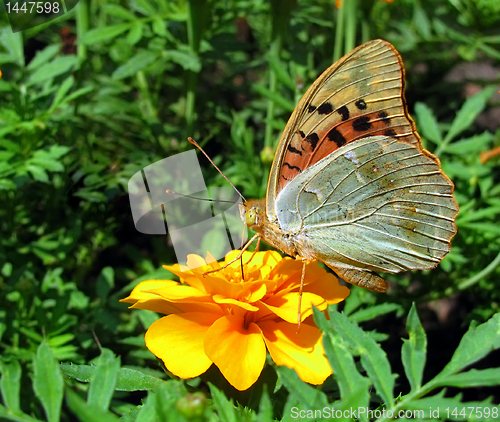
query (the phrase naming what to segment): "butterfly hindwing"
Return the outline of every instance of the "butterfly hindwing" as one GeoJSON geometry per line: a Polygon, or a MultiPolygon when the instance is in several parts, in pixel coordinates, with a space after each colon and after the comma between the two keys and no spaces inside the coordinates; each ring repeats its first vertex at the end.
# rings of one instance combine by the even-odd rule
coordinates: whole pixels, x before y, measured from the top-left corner
{"type": "Polygon", "coordinates": [[[458,210],[452,196],[453,184],[440,170],[437,160],[410,143],[388,137],[372,136],[354,141],[345,147],[332,153],[328,158],[307,169],[291,181],[278,196],[276,202],[276,215],[283,232],[297,233],[296,238],[303,256],[321,260],[327,264],[348,268],[359,268],[374,271],[397,272],[412,269],[433,268],[449,250],[450,239],[456,232],[454,218],[458,210]]]}

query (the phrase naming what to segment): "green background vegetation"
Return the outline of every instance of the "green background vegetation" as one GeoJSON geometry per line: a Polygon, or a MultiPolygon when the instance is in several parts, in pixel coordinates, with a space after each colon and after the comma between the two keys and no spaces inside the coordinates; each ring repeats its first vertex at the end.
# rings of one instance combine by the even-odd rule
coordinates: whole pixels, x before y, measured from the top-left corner
{"type": "MultiPolygon", "coordinates": [[[[258,420],[291,420],[290,408],[317,409],[326,405],[341,409],[360,406],[400,409],[440,408],[442,412],[458,408],[456,420],[492,420],[483,414],[459,413],[464,406],[489,408],[500,400],[498,359],[500,343],[500,253],[500,171],[498,155],[483,163],[479,155],[499,145],[500,2],[493,0],[357,0],[344,0],[339,10],[332,1],[190,0],[83,1],[66,16],[22,32],[11,33],[5,11],[1,13],[0,42],[0,239],[0,421],[55,421],[258,420]],[[332,310],[332,321],[316,318],[325,334],[325,348],[336,375],[320,389],[303,384],[291,370],[269,367],[252,391],[237,395],[212,371],[204,378],[186,382],[168,379],[144,344],[144,331],[158,316],[149,311],[130,311],[119,302],[140,280],[171,277],[160,265],[175,262],[173,250],[164,236],[148,236],[135,232],[127,195],[127,182],[135,172],[161,159],[192,148],[186,136],[195,137],[247,198],[264,196],[272,153],[282,129],[303,92],[329,64],[364,41],[377,38],[389,40],[403,56],[407,78],[406,98],[426,148],[438,156],[447,175],[454,181],[460,210],[452,250],[436,270],[387,277],[393,287],[385,296],[354,288],[341,313],[332,310]]],[[[225,181],[201,158],[207,185],[225,186],[225,181]]]]}

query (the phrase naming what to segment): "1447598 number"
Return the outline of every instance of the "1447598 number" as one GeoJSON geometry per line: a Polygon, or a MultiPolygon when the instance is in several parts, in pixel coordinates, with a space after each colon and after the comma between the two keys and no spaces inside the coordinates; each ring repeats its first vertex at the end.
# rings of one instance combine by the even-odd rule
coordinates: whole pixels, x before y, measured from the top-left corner
{"type": "Polygon", "coordinates": [[[54,3],[46,2],[28,2],[20,3],[16,2],[11,4],[9,1],[6,5],[7,13],[29,13],[27,14],[36,13],[40,14],[43,13],[59,13],[60,9],[60,6],[58,2],[52,2],[54,3]]]}
{"type": "Polygon", "coordinates": [[[495,419],[499,417],[499,409],[495,407],[470,407],[456,408],[449,408],[449,407],[445,409],[447,413],[447,418],[451,418],[449,417],[452,416],[456,418],[460,417],[467,418],[467,413],[469,418],[474,417],[480,419],[484,418],[489,419],[495,419]]]}

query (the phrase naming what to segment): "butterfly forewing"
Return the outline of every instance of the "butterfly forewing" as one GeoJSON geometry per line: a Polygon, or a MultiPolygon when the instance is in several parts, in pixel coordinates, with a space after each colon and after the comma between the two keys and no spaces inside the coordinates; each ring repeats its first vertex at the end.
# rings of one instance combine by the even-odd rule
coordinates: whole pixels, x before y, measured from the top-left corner
{"type": "MultiPolygon", "coordinates": [[[[376,39],[361,46],[326,70],[306,93],[291,117],[283,134],[273,167],[268,188],[268,197],[273,198],[289,183],[303,171],[344,145],[366,136],[383,135],[415,143],[419,142],[416,136],[413,122],[406,112],[403,97],[404,76],[401,58],[395,49],[387,42],[376,39]]],[[[268,208],[268,212],[273,216],[273,210],[268,208]]]]}
{"type": "Polygon", "coordinates": [[[302,247],[302,255],[309,255],[328,264],[344,267],[393,272],[434,267],[449,250],[450,239],[456,232],[454,223],[457,207],[452,195],[453,185],[441,172],[437,162],[412,144],[388,137],[376,136],[356,140],[300,174],[277,196],[276,211],[280,227],[285,232],[297,233],[297,241],[302,247]]]}

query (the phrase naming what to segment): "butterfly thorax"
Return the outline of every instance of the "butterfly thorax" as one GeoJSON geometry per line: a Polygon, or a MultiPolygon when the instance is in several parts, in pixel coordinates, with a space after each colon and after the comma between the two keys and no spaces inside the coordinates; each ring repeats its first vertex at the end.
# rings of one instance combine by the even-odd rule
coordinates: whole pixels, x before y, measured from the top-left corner
{"type": "Polygon", "coordinates": [[[299,254],[292,234],[285,233],[281,228],[277,222],[273,222],[269,220],[266,214],[266,208],[265,199],[259,200],[249,200],[244,203],[241,210],[241,218],[248,227],[258,232],[263,240],[270,245],[284,252],[289,255],[294,257],[299,254]]]}

